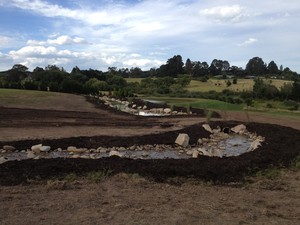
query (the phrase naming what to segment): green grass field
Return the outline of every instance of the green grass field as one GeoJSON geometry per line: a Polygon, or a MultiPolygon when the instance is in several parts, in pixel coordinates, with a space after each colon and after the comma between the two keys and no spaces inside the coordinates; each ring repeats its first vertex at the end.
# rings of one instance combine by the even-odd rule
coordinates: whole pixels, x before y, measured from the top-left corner
{"type": "Polygon", "coordinates": [[[26,90],[12,89],[0,89],[0,105],[4,105],[17,104],[24,105],[33,103],[37,101],[45,99],[47,97],[58,95],[58,93],[51,92],[35,91],[26,90]]]}
{"type": "MultiPolygon", "coordinates": [[[[252,91],[253,86],[254,84],[254,80],[252,79],[239,79],[237,80],[237,84],[233,84],[230,86],[228,88],[226,84],[227,80],[221,79],[210,79],[206,82],[203,82],[195,80],[192,80],[188,87],[185,89],[189,91],[202,92],[215,91],[220,92],[226,89],[239,92],[240,91],[252,91]]],[[[279,90],[284,84],[285,83],[292,83],[292,81],[281,80],[273,79],[265,79],[265,82],[268,82],[276,86],[279,90]]]]}
{"type": "Polygon", "coordinates": [[[147,97],[146,99],[156,100],[165,102],[170,105],[183,106],[185,107],[190,106],[196,108],[208,109],[221,110],[235,111],[242,110],[244,106],[240,105],[232,104],[216,100],[205,99],[191,98],[177,98],[159,97],[147,97]]]}

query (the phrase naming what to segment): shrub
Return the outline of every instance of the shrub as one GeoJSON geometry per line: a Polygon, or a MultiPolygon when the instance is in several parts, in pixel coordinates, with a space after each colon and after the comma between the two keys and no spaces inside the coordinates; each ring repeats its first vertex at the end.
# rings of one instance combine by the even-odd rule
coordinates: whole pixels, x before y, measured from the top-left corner
{"type": "Polygon", "coordinates": [[[284,105],[288,106],[290,110],[298,110],[299,108],[299,103],[295,101],[291,100],[286,100],[285,102],[284,100],[284,105]]]}

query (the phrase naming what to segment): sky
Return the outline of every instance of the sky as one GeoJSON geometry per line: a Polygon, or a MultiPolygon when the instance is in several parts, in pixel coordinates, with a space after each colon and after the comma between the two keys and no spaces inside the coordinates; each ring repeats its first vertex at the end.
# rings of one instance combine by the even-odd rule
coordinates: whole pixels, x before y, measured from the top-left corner
{"type": "Polygon", "coordinates": [[[0,0],[0,71],[10,69],[15,64],[23,64],[31,70],[38,66],[56,65],[70,71],[76,66],[82,69],[97,69],[106,71],[108,67],[126,68],[139,67],[143,69],[157,68],[175,55],[181,55],[184,62],[188,57],[193,61],[205,61],[210,64],[213,59],[227,60],[232,65],[245,68],[249,59],[257,56],[262,58],[267,65],[273,59],[278,66],[288,67],[292,70],[300,73],[300,0],[171,0],[44,0],[0,0]]]}

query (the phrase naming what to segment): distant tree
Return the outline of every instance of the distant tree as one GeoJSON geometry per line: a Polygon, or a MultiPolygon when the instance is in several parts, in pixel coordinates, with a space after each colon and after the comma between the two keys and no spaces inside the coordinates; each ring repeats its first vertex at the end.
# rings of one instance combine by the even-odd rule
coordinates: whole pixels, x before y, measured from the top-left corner
{"type": "Polygon", "coordinates": [[[291,83],[284,83],[282,87],[281,85],[281,89],[280,87],[281,94],[286,100],[289,99],[292,94],[293,90],[293,84],[291,83]]]}
{"type": "Polygon", "coordinates": [[[125,79],[122,77],[118,75],[112,75],[107,78],[107,83],[112,89],[112,90],[116,89],[120,89],[126,87],[127,83],[125,79]]]}
{"type": "Polygon", "coordinates": [[[233,83],[229,80],[227,80],[226,85],[228,87],[230,87],[232,84],[233,83]]]}
{"type": "Polygon", "coordinates": [[[279,72],[279,71],[278,67],[274,61],[272,61],[268,64],[267,69],[269,74],[278,74],[279,72]]]}
{"type": "Polygon", "coordinates": [[[142,69],[139,68],[139,67],[135,67],[130,69],[130,74],[129,72],[130,75],[129,76],[134,78],[143,77],[143,73],[142,69]]]}
{"type": "Polygon", "coordinates": [[[177,77],[178,74],[183,74],[183,67],[184,63],[182,61],[182,57],[179,55],[175,55],[175,56],[169,59],[165,65],[161,65],[159,69],[159,74],[161,77],[168,76],[173,77],[177,77]]]}
{"type": "Polygon", "coordinates": [[[12,67],[11,71],[12,70],[25,73],[28,69],[27,67],[21,64],[16,64],[12,67]]]}
{"type": "Polygon", "coordinates": [[[246,72],[250,75],[261,75],[265,74],[266,70],[266,66],[263,60],[262,59],[258,57],[253,57],[255,58],[250,59],[246,66],[246,72]]]}
{"type": "Polygon", "coordinates": [[[193,70],[193,65],[190,59],[189,58],[186,60],[185,67],[185,72],[188,74],[192,74],[193,70]]]}
{"type": "Polygon", "coordinates": [[[297,101],[299,102],[300,100],[300,82],[294,82],[293,85],[292,94],[292,98],[297,101]]]}

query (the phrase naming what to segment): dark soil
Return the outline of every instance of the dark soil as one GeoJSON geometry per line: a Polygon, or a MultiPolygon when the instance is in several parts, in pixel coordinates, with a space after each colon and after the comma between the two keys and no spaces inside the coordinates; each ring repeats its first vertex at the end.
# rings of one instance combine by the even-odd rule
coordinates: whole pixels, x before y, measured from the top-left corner
{"type": "MultiPolygon", "coordinates": [[[[224,183],[244,180],[245,176],[260,170],[273,166],[279,166],[283,167],[289,165],[294,158],[300,154],[300,131],[290,128],[276,125],[253,123],[246,124],[249,131],[254,132],[265,137],[265,141],[258,150],[244,154],[238,157],[218,158],[201,157],[197,159],[186,159],[178,160],[174,159],[154,160],[139,160],[123,159],[116,157],[97,159],[99,160],[75,159],[48,159],[15,161],[11,161],[0,165],[0,185],[15,185],[38,179],[47,179],[55,177],[63,177],[70,173],[75,173],[79,175],[83,175],[88,172],[102,170],[110,170],[114,175],[121,172],[130,173],[137,173],[141,175],[160,182],[165,182],[170,178],[177,177],[194,178],[217,183],[224,183]]],[[[173,144],[179,132],[180,133],[188,133],[191,139],[191,144],[195,144],[200,137],[207,137],[210,135],[198,124],[186,128],[179,131],[175,131],[152,135],[148,135],[132,137],[120,137],[108,136],[88,137],[68,138],[53,140],[43,140],[43,144],[52,146],[53,149],[58,147],[65,148],[70,145],[79,147],[96,148],[100,146],[125,146],[148,144],[173,144]]],[[[9,143],[17,147],[27,148],[37,143],[36,139],[9,143]]],[[[219,122],[211,122],[212,127],[229,127],[239,124],[236,122],[219,122]]]]}

